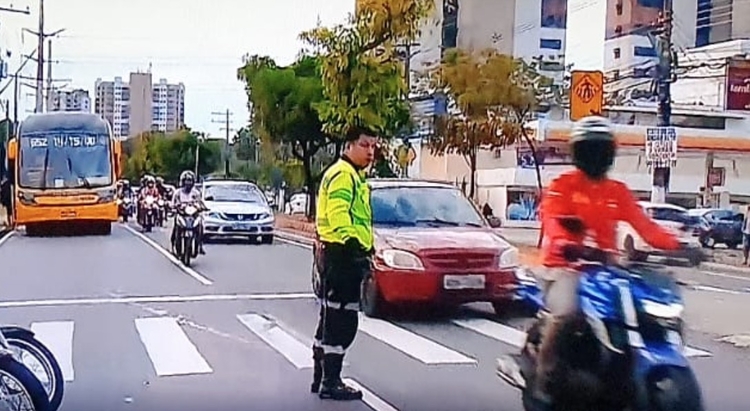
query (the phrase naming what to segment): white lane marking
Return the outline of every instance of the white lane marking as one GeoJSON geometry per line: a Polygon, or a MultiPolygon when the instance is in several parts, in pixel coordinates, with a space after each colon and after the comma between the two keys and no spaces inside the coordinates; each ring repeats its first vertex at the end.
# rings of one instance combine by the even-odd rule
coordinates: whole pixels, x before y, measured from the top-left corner
{"type": "Polygon", "coordinates": [[[743,276],[728,274],[721,273],[713,271],[707,270],[702,270],[698,273],[702,274],[715,277],[724,278],[743,281],[748,282],[750,282],[750,276],[743,276]]]}
{"type": "Polygon", "coordinates": [[[687,288],[698,291],[703,291],[719,293],[734,295],[747,295],[748,292],[739,291],[735,290],[731,290],[710,286],[694,285],[687,288]]]}
{"type": "Polygon", "coordinates": [[[61,369],[65,381],[68,382],[74,381],[75,377],[73,362],[73,353],[74,321],[51,321],[49,322],[35,322],[31,324],[31,330],[35,335],[36,338],[50,350],[61,369]]]}
{"type": "Polygon", "coordinates": [[[511,327],[489,320],[478,318],[470,319],[458,319],[452,320],[452,323],[491,338],[519,348],[524,346],[526,338],[526,333],[511,327]]]}
{"type": "Polygon", "coordinates": [[[342,378],[343,382],[353,388],[357,389],[361,391],[363,395],[362,401],[370,408],[375,411],[400,411],[376,395],[356,381],[350,378],[342,378]]]}
{"type": "Polygon", "coordinates": [[[187,375],[213,373],[212,369],[179,325],[176,318],[164,317],[153,317],[149,318],[135,318],[135,324],[137,331],[158,376],[187,375]]]}
{"type": "Polygon", "coordinates": [[[477,364],[477,360],[439,344],[417,334],[386,321],[370,318],[360,315],[360,330],[372,337],[400,351],[410,357],[429,365],[434,364],[477,364]]]}
{"type": "Polygon", "coordinates": [[[298,369],[312,368],[314,364],[312,359],[311,346],[307,346],[295,338],[276,323],[258,314],[241,314],[237,316],[238,320],[252,332],[293,364],[298,369]]]}
{"type": "Polygon", "coordinates": [[[12,231],[7,232],[4,236],[0,237],[0,246],[1,246],[6,242],[13,236],[14,236],[16,232],[15,230],[10,230],[12,231]]]}
{"type": "Polygon", "coordinates": [[[169,303],[203,302],[218,301],[264,300],[281,300],[312,299],[316,296],[312,293],[271,293],[269,294],[212,294],[206,295],[184,296],[175,295],[169,296],[138,296],[126,297],[92,298],[56,299],[38,300],[12,301],[4,301],[0,302],[0,308],[38,307],[90,305],[121,304],[126,304],[169,303]]]}
{"type": "Polygon", "coordinates": [[[144,234],[139,232],[126,224],[122,224],[123,227],[131,233],[149,245],[165,257],[183,272],[202,284],[208,286],[213,284],[213,281],[202,275],[193,269],[186,266],[167,250],[162,247],[157,243],[144,234]]]}
{"type": "MultiPolygon", "coordinates": [[[[452,320],[453,323],[459,326],[473,331],[493,339],[510,345],[519,348],[524,346],[527,335],[525,332],[516,329],[490,320],[477,318],[471,319],[462,319],[452,320]]],[[[714,355],[711,352],[692,347],[685,346],[684,355],[689,358],[698,357],[711,357],[714,355]]]]}

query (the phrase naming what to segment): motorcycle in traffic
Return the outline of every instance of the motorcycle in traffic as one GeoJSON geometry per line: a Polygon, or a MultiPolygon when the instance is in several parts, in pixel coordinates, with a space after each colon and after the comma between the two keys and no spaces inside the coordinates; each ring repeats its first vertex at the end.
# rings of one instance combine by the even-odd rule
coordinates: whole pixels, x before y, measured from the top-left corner
{"type": "Polygon", "coordinates": [[[193,204],[180,204],[175,210],[174,230],[175,230],[172,241],[172,248],[175,255],[185,266],[190,266],[191,260],[196,258],[199,253],[198,235],[202,222],[201,209],[193,204]]]}
{"type": "Polygon", "coordinates": [[[543,294],[532,275],[520,273],[520,298],[538,309],[537,321],[530,327],[522,352],[498,361],[498,377],[522,391],[522,403],[526,411],[592,410],[675,411],[704,411],[701,389],[685,355],[683,312],[684,306],[679,287],[670,274],[661,269],[643,264],[619,266],[586,258],[599,251],[589,247],[581,247],[579,258],[585,261],[578,267],[581,274],[579,289],[579,313],[563,323],[554,348],[557,360],[547,391],[552,401],[548,403],[539,402],[533,391],[541,338],[550,315],[544,308],[543,294]]]}
{"type": "Polygon", "coordinates": [[[123,219],[123,222],[127,223],[129,219],[133,214],[133,205],[132,198],[128,196],[124,196],[117,199],[118,209],[119,216],[123,219]]]}
{"type": "Polygon", "coordinates": [[[156,224],[157,215],[158,211],[158,206],[157,201],[155,197],[148,194],[142,201],[140,206],[139,215],[140,223],[143,228],[145,232],[150,232],[156,224]]]}
{"type": "Polygon", "coordinates": [[[3,378],[0,382],[0,409],[5,410],[11,410],[18,409],[20,404],[25,409],[29,409],[33,411],[54,411],[57,409],[51,407],[49,395],[42,383],[31,370],[14,357],[14,352],[3,332],[0,332],[0,374],[3,378]]]}

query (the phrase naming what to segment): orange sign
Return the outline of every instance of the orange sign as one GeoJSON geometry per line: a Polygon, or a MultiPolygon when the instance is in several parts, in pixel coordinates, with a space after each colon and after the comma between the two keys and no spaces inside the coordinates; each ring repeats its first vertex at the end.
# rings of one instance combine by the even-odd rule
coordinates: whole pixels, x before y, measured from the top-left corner
{"type": "Polygon", "coordinates": [[[594,115],[601,115],[604,101],[603,92],[604,74],[600,71],[572,71],[570,95],[570,120],[575,121],[587,116],[594,115]]]}

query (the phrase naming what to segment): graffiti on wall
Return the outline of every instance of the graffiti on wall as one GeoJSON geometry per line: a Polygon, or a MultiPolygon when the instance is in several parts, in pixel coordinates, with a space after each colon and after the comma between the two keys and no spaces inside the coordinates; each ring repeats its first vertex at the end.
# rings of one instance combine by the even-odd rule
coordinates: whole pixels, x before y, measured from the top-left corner
{"type": "Polygon", "coordinates": [[[507,194],[506,215],[506,219],[510,221],[539,221],[539,206],[540,200],[536,190],[516,190],[508,189],[507,194]]]}

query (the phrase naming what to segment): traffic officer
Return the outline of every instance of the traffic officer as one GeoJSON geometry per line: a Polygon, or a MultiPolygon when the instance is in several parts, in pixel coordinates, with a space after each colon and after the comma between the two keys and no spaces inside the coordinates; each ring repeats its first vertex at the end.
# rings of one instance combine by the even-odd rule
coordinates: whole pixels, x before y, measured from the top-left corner
{"type": "Polygon", "coordinates": [[[313,357],[315,365],[312,392],[317,392],[322,399],[346,400],[358,400],[362,398],[361,391],[343,384],[341,377],[342,366],[346,351],[355,339],[358,327],[358,316],[361,282],[370,271],[370,256],[373,246],[372,218],[369,188],[365,179],[365,169],[373,162],[377,141],[376,133],[364,128],[355,127],[347,133],[344,154],[323,175],[318,195],[316,229],[321,248],[319,252],[321,272],[321,307],[313,351],[313,357]]]}

